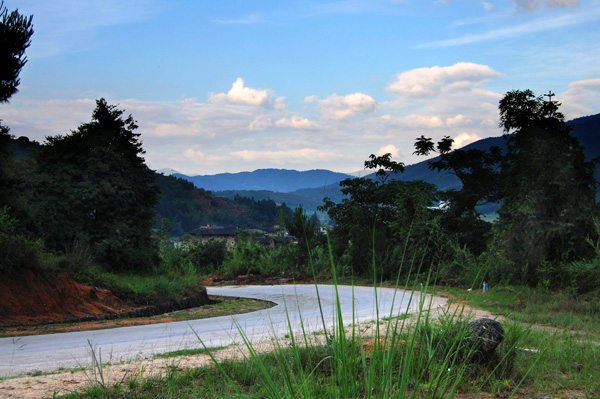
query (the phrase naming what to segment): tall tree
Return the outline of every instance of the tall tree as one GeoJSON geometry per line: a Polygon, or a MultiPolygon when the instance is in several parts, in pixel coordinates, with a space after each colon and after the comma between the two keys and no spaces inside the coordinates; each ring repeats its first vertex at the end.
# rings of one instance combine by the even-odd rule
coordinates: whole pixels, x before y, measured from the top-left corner
{"type": "Polygon", "coordinates": [[[48,244],[58,250],[80,241],[90,245],[98,261],[108,268],[122,271],[129,270],[150,271],[157,260],[157,247],[152,238],[151,228],[158,196],[154,183],[154,173],[145,165],[140,134],[135,132],[138,126],[131,116],[125,117],[123,111],[101,99],[96,102],[91,122],[83,124],[76,130],[65,136],[47,137],[47,145],[38,158],[43,206],[39,215],[42,224],[40,228],[48,244]]]}
{"type": "Polygon", "coordinates": [[[503,234],[504,248],[509,259],[516,265],[523,266],[525,279],[532,284],[537,283],[538,269],[549,263],[579,259],[591,255],[592,248],[586,243],[586,238],[594,233],[593,218],[596,214],[594,164],[586,161],[583,149],[578,140],[570,134],[571,128],[565,124],[564,117],[559,111],[560,103],[551,100],[552,92],[547,101],[529,90],[521,91],[509,91],[500,102],[500,125],[508,136],[508,159],[505,186],[505,198],[499,213],[503,234]]]}
{"type": "Polygon", "coordinates": [[[489,223],[482,221],[476,207],[483,205],[500,201],[503,195],[503,167],[505,158],[500,148],[495,146],[488,150],[472,149],[465,150],[459,149],[452,151],[453,140],[447,136],[434,145],[431,139],[422,136],[415,141],[416,155],[428,155],[434,151],[441,155],[434,160],[429,162],[429,169],[438,171],[445,170],[455,175],[463,185],[460,190],[451,189],[445,192],[440,196],[447,206],[442,218],[442,223],[448,235],[454,238],[460,246],[465,246],[477,254],[482,252],[487,244],[487,234],[490,229],[489,223]]]}
{"type": "Polygon", "coordinates": [[[31,43],[31,37],[33,34],[32,16],[27,17],[22,15],[16,10],[9,13],[2,0],[0,3],[0,103],[7,102],[12,95],[17,92],[17,88],[20,82],[19,77],[19,73],[27,61],[25,55],[25,51],[31,43]]]}
{"type": "MultiPolygon", "coordinates": [[[[8,100],[17,90],[19,83],[19,75],[22,68],[28,60],[24,55],[31,42],[31,37],[33,33],[32,16],[27,17],[23,16],[16,10],[9,13],[2,0],[0,3],[0,104],[8,102],[8,100]]],[[[10,189],[12,184],[8,175],[8,170],[12,160],[11,154],[7,150],[7,146],[10,139],[9,128],[3,125],[0,119],[0,205],[5,205],[7,194],[10,189]]]]}

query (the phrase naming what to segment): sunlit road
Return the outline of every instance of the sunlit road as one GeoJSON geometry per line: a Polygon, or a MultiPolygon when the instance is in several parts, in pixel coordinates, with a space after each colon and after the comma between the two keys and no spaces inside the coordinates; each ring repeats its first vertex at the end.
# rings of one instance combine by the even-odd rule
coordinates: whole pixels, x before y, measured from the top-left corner
{"type": "MultiPolygon", "coordinates": [[[[149,357],[155,354],[184,349],[201,347],[198,337],[209,347],[225,346],[242,340],[240,328],[251,342],[258,342],[289,333],[290,327],[295,333],[302,330],[301,320],[306,332],[323,330],[323,319],[329,331],[332,327],[337,310],[334,287],[327,285],[319,285],[318,290],[323,315],[322,319],[315,285],[281,285],[268,286],[208,287],[208,294],[262,299],[276,303],[276,307],[251,313],[197,320],[89,331],[0,339],[0,377],[14,376],[37,371],[48,372],[61,368],[87,367],[92,363],[91,348],[102,358],[102,362],[117,362],[149,357]]],[[[338,286],[340,309],[345,324],[376,320],[377,307],[381,318],[413,311],[417,308],[418,296],[413,299],[409,308],[410,293],[385,288],[377,289],[377,295],[372,287],[338,286]]]]}

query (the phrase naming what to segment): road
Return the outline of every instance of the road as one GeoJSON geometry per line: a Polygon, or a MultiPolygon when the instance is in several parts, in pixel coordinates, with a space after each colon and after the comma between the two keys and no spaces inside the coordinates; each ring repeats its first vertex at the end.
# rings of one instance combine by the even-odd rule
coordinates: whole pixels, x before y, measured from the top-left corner
{"type": "MultiPolygon", "coordinates": [[[[202,347],[194,331],[207,347],[225,346],[242,341],[240,328],[251,342],[259,342],[289,334],[290,329],[296,333],[300,332],[303,325],[306,332],[323,331],[323,319],[328,330],[332,328],[336,311],[335,289],[329,285],[317,285],[323,315],[322,319],[316,285],[280,285],[276,286],[248,286],[208,287],[208,294],[261,299],[277,303],[273,308],[244,314],[189,321],[126,327],[104,330],[74,332],[0,339],[0,378],[35,372],[51,372],[61,368],[89,367],[92,360],[92,348],[102,361],[114,363],[150,357],[156,354],[185,349],[202,347]]],[[[368,322],[376,319],[377,307],[381,318],[417,311],[418,295],[409,304],[410,292],[385,288],[338,286],[341,313],[345,324],[368,322]]]]}

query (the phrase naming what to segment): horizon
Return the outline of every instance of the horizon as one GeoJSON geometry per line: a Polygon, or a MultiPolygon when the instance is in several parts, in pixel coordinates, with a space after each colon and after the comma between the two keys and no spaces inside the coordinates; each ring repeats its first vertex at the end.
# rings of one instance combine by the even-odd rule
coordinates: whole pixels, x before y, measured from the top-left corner
{"type": "Polygon", "coordinates": [[[220,2],[170,3],[164,0],[142,0],[123,4],[116,0],[73,1],[5,0],[4,7],[33,17],[34,31],[18,91],[7,104],[0,105],[0,117],[13,135],[43,142],[46,136],[65,135],[90,119],[97,98],[105,98],[138,121],[146,162],[154,170],[170,168],[187,175],[210,175],[262,169],[310,170],[321,169],[349,174],[359,172],[369,154],[391,153],[394,160],[411,166],[428,158],[412,155],[415,138],[424,135],[436,141],[447,135],[453,138],[458,148],[481,139],[503,135],[498,125],[498,102],[507,91],[531,89],[537,96],[553,91],[567,120],[600,113],[600,44],[597,27],[600,16],[599,0],[526,0],[463,2],[441,0],[425,2],[368,0],[266,2],[220,2]]]}

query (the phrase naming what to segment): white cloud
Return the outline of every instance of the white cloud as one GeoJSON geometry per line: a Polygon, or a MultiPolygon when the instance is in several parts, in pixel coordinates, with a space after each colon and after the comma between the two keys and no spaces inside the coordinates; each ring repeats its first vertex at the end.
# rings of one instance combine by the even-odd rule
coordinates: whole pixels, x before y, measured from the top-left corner
{"type": "Polygon", "coordinates": [[[494,9],[495,7],[492,3],[486,2],[484,0],[483,4],[484,8],[489,11],[490,10],[494,9]]]}
{"type": "Polygon", "coordinates": [[[415,48],[439,48],[459,46],[489,41],[495,41],[519,37],[535,33],[547,31],[555,31],[561,28],[597,21],[600,17],[600,8],[592,11],[587,10],[560,16],[549,18],[541,18],[533,19],[521,24],[491,30],[484,32],[472,34],[467,34],[461,37],[453,38],[419,44],[415,48]]]}
{"type": "Polygon", "coordinates": [[[405,116],[404,121],[405,123],[412,126],[426,128],[439,128],[444,127],[444,123],[442,119],[436,116],[431,116],[414,114],[414,115],[405,116]]]}
{"type": "Polygon", "coordinates": [[[451,127],[461,126],[467,124],[471,123],[471,121],[461,114],[459,114],[453,117],[447,118],[445,119],[446,126],[451,127]]]}
{"type": "Polygon", "coordinates": [[[197,151],[191,148],[189,148],[183,152],[183,155],[187,158],[191,159],[192,160],[201,160],[205,158],[205,156],[201,151],[197,151]]]}
{"type": "Polygon", "coordinates": [[[542,5],[549,6],[568,7],[572,8],[577,6],[580,2],[577,0],[512,0],[513,3],[520,9],[528,11],[532,11],[542,5]]]}
{"type": "Polygon", "coordinates": [[[338,120],[346,119],[361,114],[368,114],[374,112],[377,106],[377,103],[375,99],[368,95],[363,93],[354,93],[344,96],[332,95],[323,100],[319,100],[316,96],[310,96],[305,98],[305,102],[317,104],[323,115],[327,118],[338,120]]]}
{"type": "Polygon", "coordinates": [[[487,65],[463,62],[447,67],[442,67],[436,66],[432,67],[418,68],[397,74],[397,80],[388,86],[387,90],[397,95],[415,98],[431,97],[439,95],[443,92],[461,90],[467,89],[476,85],[481,85],[489,79],[495,77],[500,76],[500,74],[487,65]]]}
{"type": "Polygon", "coordinates": [[[569,84],[569,89],[565,91],[562,95],[558,96],[559,100],[562,104],[561,109],[567,119],[570,119],[596,113],[598,112],[597,106],[600,101],[600,78],[596,78],[573,82],[569,84]]]}
{"type": "Polygon", "coordinates": [[[381,156],[387,154],[391,154],[392,158],[397,158],[399,154],[399,149],[394,145],[390,144],[380,148],[377,152],[377,155],[381,156]]]}
{"type": "MultiPolygon", "coordinates": [[[[254,106],[265,107],[271,107],[274,101],[272,96],[274,91],[267,89],[263,90],[259,89],[255,89],[244,86],[244,81],[242,78],[239,78],[233,83],[232,87],[228,93],[211,94],[208,101],[215,102],[229,102],[240,103],[254,106]]],[[[281,100],[277,98],[278,104],[281,104],[281,100]]]]}
{"type": "Polygon", "coordinates": [[[474,142],[482,139],[477,134],[461,133],[454,138],[453,149],[457,149],[474,142]]]}
{"type": "Polygon", "coordinates": [[[284,127],[291,128],[301,130],[313,130],[318,128],[319,126],[318,124],[305,118],[296,115],[289,118],[284,118],[286,117],[280,119],[275,122],[275,126],[277,127],[286,128],[284,127]]]}

